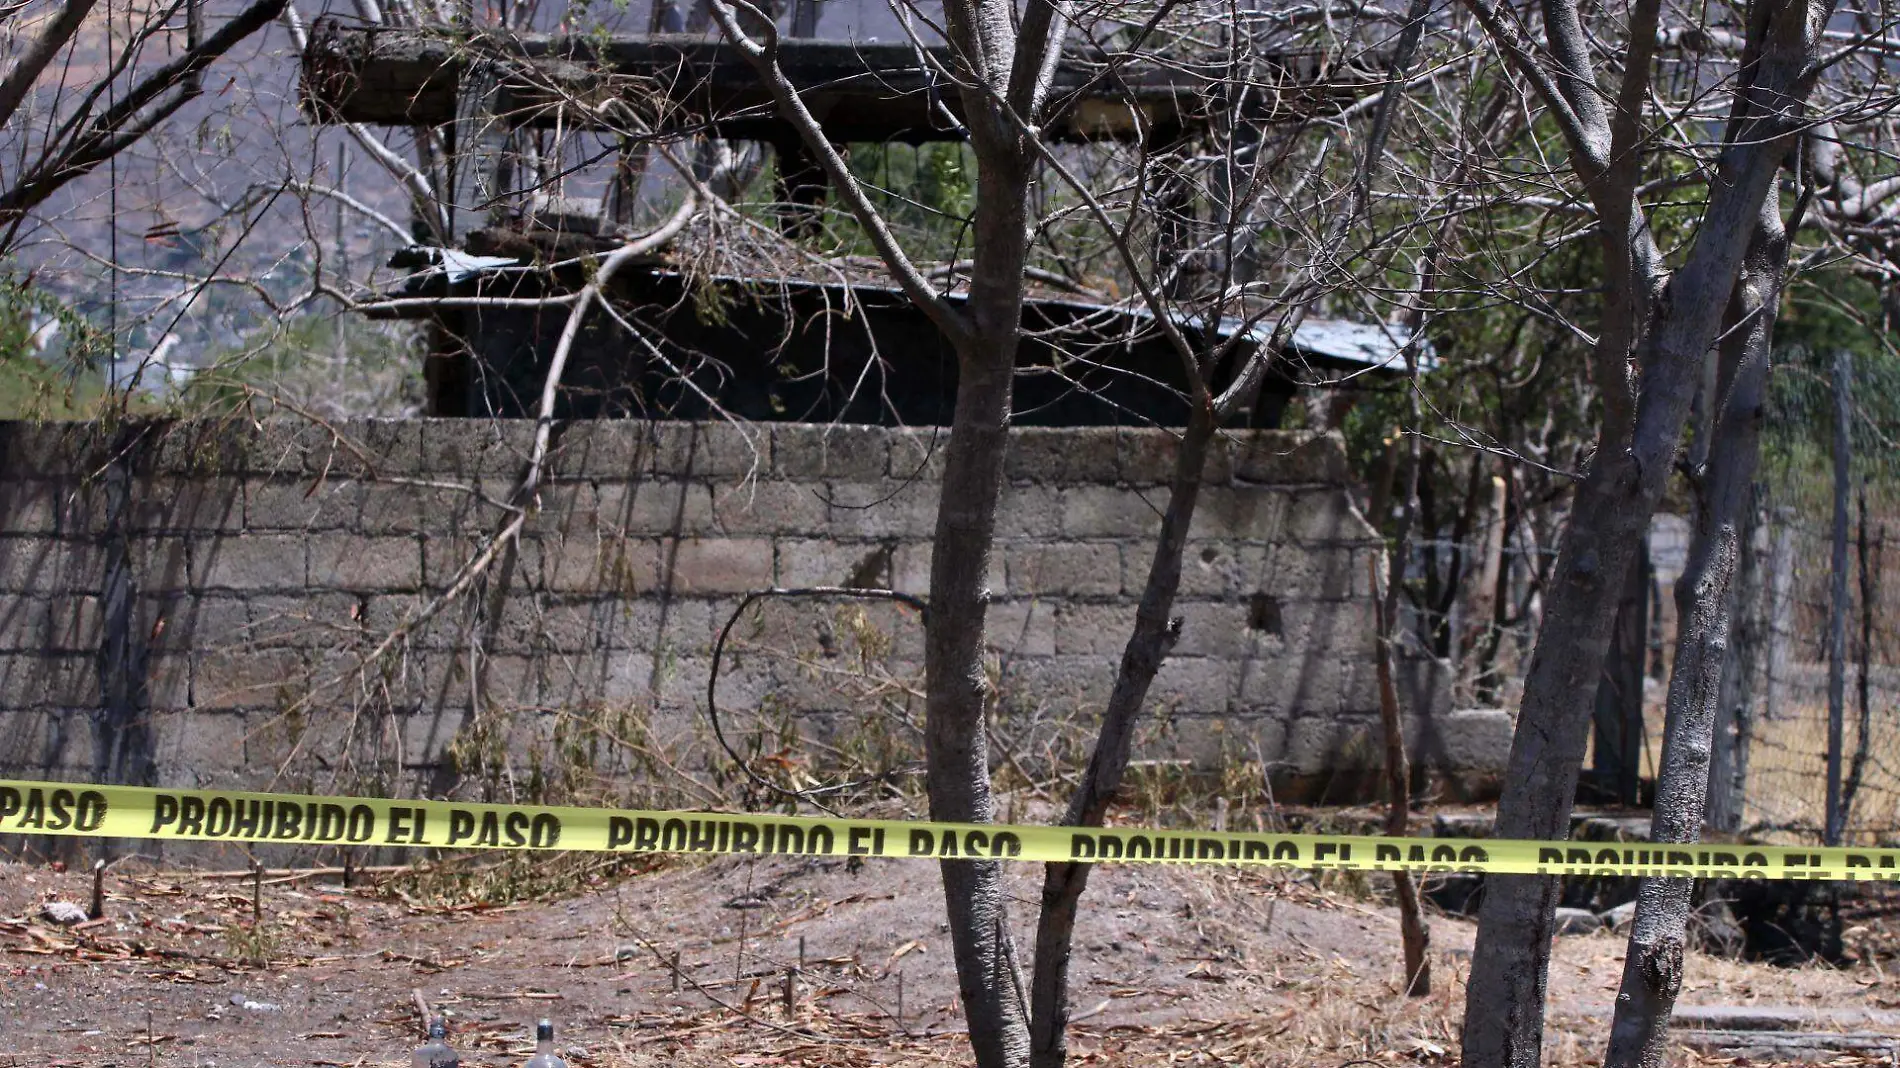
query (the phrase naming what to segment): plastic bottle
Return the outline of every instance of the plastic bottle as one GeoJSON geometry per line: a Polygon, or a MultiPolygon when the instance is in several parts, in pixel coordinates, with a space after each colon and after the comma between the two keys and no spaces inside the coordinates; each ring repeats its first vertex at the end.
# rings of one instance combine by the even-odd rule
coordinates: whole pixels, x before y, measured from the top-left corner
{"type": "Polygon", "coordinates": [[[568,1068],[567,1062],[555,1053],[553,1038],[553,1026],[549,1020],[545,1019],[538,1022],[536,1030],[536,1051],[533,1057],[526,1063],[525,1068],[568,1068]]]}
{"type": "Polygon", "coordinates": [[[435,1016],[430,1021],[428,1029],[428,1042],[413,1051],[411,1061],[412,1068],[459,1068],[459,1057],[446,1040],[446,1020],[440,1016],[435,1016]]]}

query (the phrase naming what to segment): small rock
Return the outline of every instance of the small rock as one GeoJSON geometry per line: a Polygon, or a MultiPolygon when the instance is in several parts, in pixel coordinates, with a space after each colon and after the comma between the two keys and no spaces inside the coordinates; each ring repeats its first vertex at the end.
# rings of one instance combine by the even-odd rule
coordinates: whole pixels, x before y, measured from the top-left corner
{"type": "Polygon", "coordinates": [[[1603,925],[1619,932],[1629,926],[1633,921],[1637,906],[1636,901],[1631,901],[1616,906],[1602,913],[1600,917],[1603,925]]]}
{"type": "Polygon", "coordinates": [[[70,926],[85,922],[89,917],[85,909],[73,903],[61,900],[51,900],[42,905],[40,915],[46,920],[59,926],[70,926]]]}
{"type": "Polygon", "coordinates": [[[1596,914],[1586,909],[1560,907],[1555,910],[1555,925],[1557,935],[1579,935],[1588,934],[1601,929],[1602,921],[1596,914]]]}

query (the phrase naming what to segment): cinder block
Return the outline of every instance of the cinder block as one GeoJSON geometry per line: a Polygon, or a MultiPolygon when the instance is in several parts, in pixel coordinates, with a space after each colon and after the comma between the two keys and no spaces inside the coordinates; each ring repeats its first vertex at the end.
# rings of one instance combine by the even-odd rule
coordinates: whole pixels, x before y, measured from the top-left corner
{"type": "Polygon", "coordinates": [[[28,710],[9,707],[0,713],[6,727],[0,737],[0,777],[45,779],[62,769],[72,768],[80,781],[89,780],[94,751],[89,709],[44,709],[28,710]]]}
{"type": "Polygon", "coordinates": [[[1256,430],[1233,435],[1229,438],[1234,476],[1238,481],[1282,485],[1324,484],[1343,486],[1351,481],[1343,437],[1337,432],[1315,433],[1304,431],[1256,430]]]}
{"type": "MultiPolygon", "coordinates": [[[[254,640],[246,598],[237,595],[184,593],[149,596],[140,599],[136,624],[152,649],[167,651],[183,651],[240,644],[254,640]]],[[[304,598],[286,598],[302,606],[304,598]]]]}
{"type": "Polygon", "coordinates": [[[154,712],[151,717],[156,761],[160,767],[189,768],[198,771],[218,771],[235,772],[247,769],[245,754],[248,726],[243,713],[227,711],[185,710],[154,712]]]}
{"type": "Polygon", "coordinates": [[[707,653],[718,630],[731,615],[732,602],[682,598],[647,597],[632,601],[603,603],[600,627],[597,636],[604,648],[617,652],[625,651],[654,653],[661,656],[702,656],[707,653]]]}
{"type": "Polygon", "coordinates": [[[1063,493],[1063,534],[1070,538],[1152,538],[1158,533],[1161,516],[1159,506],[1165,504],[1165,494],[1113,486],[1077,486],[1068,488],[1063,493]],[[1151,503],[1149,494],[1156,497],[1151,503]]]}
{"type": "Polygon", "coordinates": [[[830,529],[834,536],[842,538],[931,538],[937,524],[939,484],[888,479],[882,480],[832,484],[827,487],[830,529]]]}
{"type": "Polygon", "coordinates": [[[244,591],[295,590],[303,588],[307,573],[304,541],[301,537],[289,535],[241,534],[195,539],[191,544],[191,566],[196,585],[207,590],[240,590],[244,591]]]}
{"type": "Polygon", "coordinates": [[[47,537],[0,537],[0,589],[8,592],[49,595],[77,592],[97,592],[103,584],[105,567],[103,548],[94,542],[83,542],[47,537]]]}
{"type": "Polygon", "coordinates": [[[357,527],[362,508],[363,483],[349,480],[329,480],[320,484],[280,479],[263,479],[244,483],[242,492],[248,529],[256,531],[284,530],[289,531],[351,530],[357,527]]]}
{"type": "Polygon", "coordinates": [[[1184,570],[1184,586],[1194,580],[1197,591],[1213,595],[1223,590],[1232,595],[1244,597],[1264,590],[1284,600],[1321,600],[1371,597],[1372,573],[1368,565],[1378,556],[1378,550],[1331,546],[1308,546],[1285,539],[1265,545],[1214,541],[1189,543],[1188,558],[1197,565],[1184,570]],[[1208,581],[1218,574],[1223,579],[1220,586],[1208,581]]]}
{"type": "Polygon", "coordinates": [[[1174,614],[1182,620],[1182,631],[1175,648],[1175,655],[1187,657],[1211,657],[1242,660],[1265,655],[1277,655],[1285,643],[1269,629],[1252,627],[1252,606],[1246,601],[1198,601],[1182,600],[1175,605],[1174,614]]]}
{"type": "Polygon", "coordinates": [[[306,467],[314,460],[322,465],[318,470],[327,472],[331,477],[358,477],[376,479],[417,476],[425,471],[421,452],[423,433],[422,421],[404,417],[392,418],[357,418],[338,425],[340,440],[332,440],[326,449],[315,450],[306,461],[306,467]]]}
{"type": "Polygon", "coordinates": [[[310,688],[308,666],[302,651],[284,648],[234,648],[195,655],[193,659],[192,694],[194,707],[202,709],[266,707],[277,708],[289,703],[287,699],[310,688]]]}
{"type": "Polygon", "coordinates": [[[1296,492],[1290,495],[1285,530],[1286,535],[1301,543],[1311,545],[1343,545],[1375,547],[1383,543],[1381,538],[1361,514],[1344,488],[1296,492]]]}
{"type": "Polygon", "coordinates": [[[423,583],[422,544],[418,538],[390,536],[372,537],[344,534],[320,534],[306,538],[309,556],[308,585],[315,589],[371,592],[420,589],[423,583]]]}
{"type": "Polygon", "coordinates": [[[430,476],[488,480],[517,480],[523,475],[532,452],[535,427],[532,420],[458,419],[429,419],[416,421],[420,434],[421,470],[430,476]]]}
{"type": "Polygon", "coordinates": [[[136,587],[146,593],[181,593],[194,589],[193,576],[189,566],[188,539],[180,537],[165,537],[131,538],[127,549],[136,587]]]}
{"type": "Polygon", "coordinates": [[[320,482],[259,479],[245,484],[247,528],[256,531],[286,530],[299,532],[350,531],[368,534],[464,533],[489,534],[503,515],[500,509],[487,503],[480,495],[483,491],[498,499],[507,495],[510,486],[494,481],[474,485],[468,490],[360,480],[331,479],[320,482]]]}
{"type": "Polygon", "coordinates": [[[96,654],[46,654],[36,653],[0,655],[0,709],[60,707],[96,707],[102,696],[96,654]]]}
{"type": "MultiPolygon", "coordinates": [[[[541,484],[534,497],[534,509],[527,519],[525,528],[545,536],[596,536],[600,533],[598,493],[590,484],[549,482],[541,484]]],[[[498,529],[504,513],[497,509],[483,525],[486,530],[498,529]]]]}
{"type": "Polygon", "coordinates": [[[1035,600],[996,601],[989,606],[986,619],[985,634],[987,647],[1009,657],[1049,657],[1057,654],[1058,606],[1050,602],[1035,600]]]}
{"type": "MultiPolygon", "coordinates": [[[[326,649],[356,646],[363,637],[367,624],[364,598],[354,594],[311,591],[299,596],[260,596],[250,600],[248,621],[240,630],[220,634],[206,632],[203,639],[211,646],[249,645],[258,648],[326,649]]],[[[394,600],[378,596],[379,601],[394,600]]]]}
{"type": "Polygon", "coordinates": [[[1110,542],[1082,542],[1041,545],[1010,545],[1004,551],[1007,573],[1007,587],[1012,597],[1118,597],[1122,591],[1121,546],[1110,542]]]}
{"type": "Polygon", "coordinates": [[[704,423],[656,422],[645,425],[650,444],[651,470],[655,476],[686,479],[727,479],[760,475],[770,469],[772,448],[769,435],[764,428],[754,425],[735,425],[721,421],[704,423]]]}
{"type": "Polygon", "coordinates": [[[192,706],[192,660],[189,654],[173,652],[161,652],[150,655],[146,662],[146,699],[148,707],[155,710],[186,710],[192,706]]]}
{"type": "Polygon", "coordinates": [[[1003,707],[1013,710],[1052,709],[1062,711],[1081,709],[1098,712],[1107,699],[1114,682],[1114,665],[1100,657],[1054,656],[1012,660],[998,684],[998,696],[1003,707]]]}
{"type": "MultiPolygon", "coordinates": [[[[1498,710],[1458,710],[1453,707],[1452,684],[1456,673],[1449,661],[1426,656],[1401,655],[1395,663],[1395,673],[1402,709],[1409,715],[1445,720],[1468,713],[1473,717],[1469,722],[1473,729],[1493,730],[1492,721],[1484,718],[1498,710]]],[[[1494,766],[1500,769],[1505,766],[1503,761],[1494,766]]],[[[1507,737],[1505,751],[1508,756],[1509,741],[1507,737]]],[[[1509,712],[1502,713],[1509,719],[1509,712]]]]}
{"type": "Polygon", "coordinates": [[[1055,601],[1052,614],[1054,651],[1062,655],[1118,658],[1125,647],[1134,625],[1136,606],[1132,603],[1088,604],[1055,601]]]}
{"type": "Polygon", "coordinates": [[[167,421],[148,425],[143,439],[130,450],[138,455],[138,466],[142,474],[161,480],[171,480],[244,475],[251,448],[260,434],[250,419],[202,419],[167,421]]]}
{"type": "Polygon", "coordinates": [[[780,478],[799,481],[862,482],[881,480],[890,473],[889,431],[873,426],[810,424],[774,424],[771,429],[773,473],[780,478]]]}
{"type": "Polygon", "coordinates": [[[1054,485],[1039,483],[1007,484],[1003,487],[997,516],[996,535],[999,539],[1030,539],[1055,540],[1062,536],[1065,507],[1063,490],[1054,485]]]}
{"type": "MultiPolygon", "coordinates": [[[[75,652],[98,648],[99,637],[96,632],[91,634],[92,643],[75,645],[67,640],[65,629],[58,626],[53,616],[54,600],[23,596],[0,598],[0,650],[30,652],[64,649],[75,652]]],[[[73,602],[88,601],[96,604],[96,598],[73,598],[73,602]]]]}
{"type": "Polygon", "coordinates": [[[515,595],[502,600],[499,619],[484,628],[486,646],[495,652],[534,655],[558,652],[563,660],[597,649],[595,616],[597,603],[588,600],[572,601],[550,596],[515,595]]]}
{"type": "MultiPolygon", "coordinates": [[[[1118,428],[1116,434],[1118,476],[1121,482],[1140,487],[1168,487],[1174,479],[1179,449],[1179,430],[1118,428]]],[[[1221,432],[1210,441],[1201,474],[1202,486],[1225,485],[1232,481],[1231,440],[1228,432],[1221,432]]]]}
{"type": "Polygon", "coordinates": [[[777,560],[777,584],[792,588],[824,585],[890,588],[898,544],[895,540],[842,542],[826,539],[780,538],[775,541],[777,560]]]}
{"type": "Polygon", "coordinates": [[[662,542],[662,571],[665,588],[674,596],[739,593],[768,588],[774,585],[775,567],[772,541],[762,538],[690,538],[662,542]]]}
{"type": "Polygon", "coordinates": [[[133,534],[182,534],[242,531],[245,527],[244,482],[234,477],[207,479],[184,479],[164,477],[142,477],[131,487],[126,529],[133,534]]]}
{"type": "Polygon", "coordinates": [[[826,530],[831,511],[825,484],[776,480],[748,480],[733,484],[714,484],[711,488],[714,528],[719,533],[729,536],[772,534],[811,534],[826,530]]]}
{"type": "MultiPolygon", "coordinates": [[[[1257,762],[1271,769],[1284,757],[1290,729],[1284,721],[1268,716],[1230,713],[1216,715],[1181,714],[1176,716],[1162,746],[1137,749],[1138,756],[1153,759],[1184,759],[1203,769],[1230,767],[1242,761],[1257,762]]],[[[1229,824],[1237,829],[1252,829],[1236,820],[1229,824]]]]}
{"type": "Polygon", "coordinates": [[[1369,663],[1376,646],[1376,609],[1370,598],[1336,601],[1286,601],[1281,605],[1285,646],[1289,649],[1324,649],[1344,657],[1365,659],[1369,663]]]}
{"type": "Polygon", "coordinates": [[[889,473],[892,478],[901,481],[941,482],[945,452],[949,438],[949,427],[892,428],[888,431],[889,451],[889,473]]]}
{"type": "Polygon", "coordinates": [[[1460,771],[1496,772],[1507,767],[1515,726],[1514,716],[1504,708],[1448,710],[1422,715],[1407,715],[1404,722],[1409,758],[1413,765],[1443,772],[1460,771]]]}
{"type": "Polygon", "coordinates": [[[1015,427],[1010,430],[1004,465],[1004,478],[1009,481],[1030,481],[1070,485],[1080,483],[1114,483],[1119,476],[1117,432],[1113,427],[1015,427]]]}
{"type": "Polygon", "coordinates": [[[538,708],[541,704],[541,686],[542,670],[534,657],[508,654],[481,657],[478,679],[480,698],[488,708],[505,710],[538,708]]]}
{"type": "MultiPolygon", "coordinates": [[[[1186,713],[1221,714],[1227,710],[1233,698],[1234,685],[1232,665],[1222,658],[1186,656],[1178,653],[1164,660],[1149,689],[1148,702],[1150,708],[1166,710],[1177,714],[1186,713]]],[[[1111,665],[1108,669],[1112,674],[1117,669],[1111,665]]]]}
{"type": "MultiPolygon", "coordinates": [[[[235,475],[237,467],[252,475],[306,475],[345,479],[417,475],[422,468],[423,424],[438,422],[407,419],[352,419],[324,426],[296,417],[266,418],[259,427],[230,426],[220,447],[220,468],[235,475]]],[[[468,425],[485,426],[485,421],[465,420],[468,425]]]]}
{"type": "Polygon", "coordinates": [[[425,535],[421,540],[423,575],[423,589],[438,592],[451,585],[469,561],[486,546],[486,537],[451,534],[446,535],[425,535]]]}
{"type": "Polygon", "coordinates": [[[468,717],[465,705],[434,704],[402,717],[398,736],[400,748],[399,759],[405,768],[432,767],[443,760],[468,717]]]}
{"type": "Polygon", "coordinates": [[[574,715],[591,714],[607,706],[623,707],[631,703],[627,698],[625,681],[616,678],[616,669],[634,661],[645,661],[646,654],[594,650],[584,654],[542,659],[542,702],[548,708],[574,715]],[[609,700],[610,681],[615,683],[619,692],[609,700]]]}
{"type": "Polygon", "coordinates": [[[92,477],[106,459],[110,442],[96,423],[54,421],[0,420],[0,468],[17,478],[74,479],[92,477]]]}
{"type": "Polygon", "coordinates": [[[545,540],[523,543],[523,573],[532,582],[537,573],[542,588],[555,593],[613,594],[625,597],[644,596],[663,587],[669,561],[668,548],[672,543],[646,538],[579,538],[560,541],[545,540]]]}
{"type": "Polygon", "coordinates": [[[1282,759],[1293,774],[1316,775],[1320,773],[1377,769],[1383,767],[1383,740],[1376,721],[1310,716],[1290,720],[1286,746],[1282,759]]]}
{"type": "MultiPolygon", "coordinates": [[[[710,660],[703,657],[665,656],[658,658],[653,676],[652,699],[656,708],[670,708],[690,710],[703,709],[710,672],[710,660]]],[[[720,696],[721,708],[740,707],[727,694],[722,684],[720,696]]]]}
{"type": "Polygon", "coordinates": [[[676,480],[653,480],[628,483],[603,484],[598,487],[596,524],[602,531],[632,537],[705,534],[716,530],[712,487],[703,482],[676,480]]]}
{"type": "Polygon", "coordinates": [[[1293,503],[1289,493],[1237,484],[1225,487],[1209,487],[1202,491],[1190,529],[1192,537],[1241,541],[1272,542],[1288,536],[1287,528],[1293,503]]]}
{"type": "Polygon", "coordinates": [[[77,502],[75,482],[28,480],[25,473],[9,470],[7,479],[0,481],[0,535],[51,535],[69,529],[70,523],[62,523],[77,502]]]}

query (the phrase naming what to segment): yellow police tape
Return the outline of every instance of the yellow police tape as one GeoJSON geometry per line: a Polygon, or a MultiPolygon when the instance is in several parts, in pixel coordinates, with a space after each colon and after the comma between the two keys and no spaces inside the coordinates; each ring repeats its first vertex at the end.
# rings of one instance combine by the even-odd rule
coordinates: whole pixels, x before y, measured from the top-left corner
{"type": "Polygon", "coordinates": [[[0,780],[0,834],[374,847],[887,857],[1103,862],[1228,863],[1310,869],[1525,874],[1884,881],[1900,880],[1900,849],[1560,842],[999,825],[461,803],[0,780]]]}

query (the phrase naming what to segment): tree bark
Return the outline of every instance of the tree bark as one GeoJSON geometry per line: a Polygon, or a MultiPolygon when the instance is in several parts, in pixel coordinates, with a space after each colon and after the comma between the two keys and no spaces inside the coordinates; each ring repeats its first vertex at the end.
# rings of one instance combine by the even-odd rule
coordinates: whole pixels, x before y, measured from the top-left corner
{"type": "MultiPolygon", "coordinates": [[[[1411,413],[1414,430],[1409,434],[1401,520],[1390,551],[1383,589],[1375,581],[1375,592],[1381,593],[1376,618],[1377,629],[1375,661],[1385,746],[1384,767],[1387,793],[1386,836],[1401,838],[1409,834],[1410,771],[1394,669],[1399,594],[1405,580],[1421,456],[1416,425],[1419,412],[1414,390],[1411,413]]],[[[1408,871],[1395,870],[1392,875],[1400,916],[1404,968],[1402,988],[1408,996],[1425,997],[1431,991],[1430,929],[1423,915],[1417,886],[1408,871]]],[[[1492,519],[1501,527],[1503,518],[1501,506],[1492,519]]]]}
{"type": "MultiPolygon", "coordinates": [[[[959,379],[934,538],[925,654],[927,791],[933,820],[985,824],[995,818],[984,715],[987,690],[983,658],[989,570],[1006,447],[1014,367],[1020,329],[1027,244],[1027,169],[991,158],[979,169],[970,300],[971,340],[958,349],[959,379]]],[[[1014,945],[1007,929],[1007,910],[1000,863],[945,859],[941,870],[959,985],[977,1063],[984,1068],[1015,1068],[1029,1059],[1028,1011],[1014,945]]]]}
{"type": "Polygon", "coordinates": [[[1610,645],[1595,693],[1593,716],[1594,748],[1592,758],[1593,788],[1600,802],[1606,796],[1621,806],[1634,807],[1639,803],[1649,625],[1650,588],[1653,578],[1646,533],[1624,583],[1615,618],[1610,645]]]}
{"type": "MultiPolygon", "coordinates": [[[[1127,765],[1139,716],[1154,678],[1179,635],[1181,620],[1170,616],[1180,583],[1183,555],[1201,487],[1207,451],[1216,427],[1215,414],[1204,405],[1195,409],[1178,447],[1169,500],[1130,638],[1126,644],[1091,759],[1064,815],[1065,826],[1100,826],[1127,765]]],[[[1068,980],[1077,907],[1094,865],[1083,863],[1050,863],[1046,868],[1036,944],[1032,994],[1032,1068],[1059,1068],[1065,1061],[1070,1002],[1068,980]]]]}
{"type": "MultiPolygon", "coordinates": [[[[1552,578],[1543,629],[1530,666],[1499,806],[1497,835],[1506,838],[1557,840],[1566,838],[1595,690],[1620,589],[1668,480],[1701,365],[1735,282],[1750,233],[1798,123],[1806,93],[1808,5],[1790,2],[1765,15],[1773,24],[1756,71],[1760,94],[1775,90],[1781,100],[1774,110],[1732,122],[1721,181],[1711,182],[1711,198],[1688,259],[1670,280],[1633,354],[1642,379],[1632,423],[1607,422],[1595,458],[1578,486],[1552,578]]],[[[1547,969],[1560,881],[1551,877],[1503,876],[1488,880],[1474,950],[1465,1012],[1463,1062],[1468,1068],[1536,1068],[1540,1061],[1547,969]]]]}
{"type": "MultiPolygon", "coordinates": [[[[1787,242],[1776,196],[1766,197],[1732,305],[1735,327],[1722,347],[1724,391],[1688,562],[1676,585],[1679,630],[1650,839],[1658,843],[1686,843],[1698,840],[1708,797],[1710,757],[1732,622],[1732,582],[1742,549],[1741,536],[1753,498],[1771,342],[1787,256],[1787,242]]],[[[1654,1068],[1664,1057],[1670,1015],[1681,985],[1692,879],[1646,879],[1641,885],[1604,1068],[1654,1068]]]]}
{"type": "Polygon", "coordinates": [[[1724,670],[1712,751],[1710,796],[1706,821],[1711,828],[1729,833],[1739,829],[1744,811],[1749,748],[1752,742],[1756,695],[1755,682],[1760,665],[1763,623],[1761,577],[1763,558],[1760,483],[1751,488],[1751,499],[1738,542],[1739,559],[1731,619],[1732,640],[1724,670]]]}

